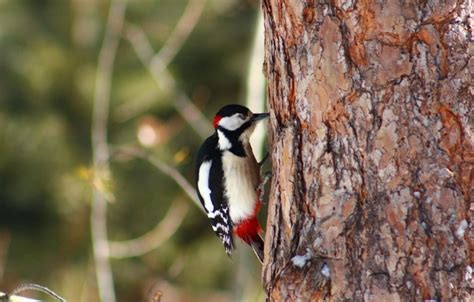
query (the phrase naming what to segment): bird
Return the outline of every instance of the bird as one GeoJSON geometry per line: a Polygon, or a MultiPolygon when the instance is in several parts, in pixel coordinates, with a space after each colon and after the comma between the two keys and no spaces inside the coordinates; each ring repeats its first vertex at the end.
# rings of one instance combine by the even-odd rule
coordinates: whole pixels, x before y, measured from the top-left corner
{"type": "Polygon", "coordinates": [[[214,133],[207,138],[200,148],[196,159],[195,182],[199,199],[209,219],[213,230],[223,243],[226,253],[230,257],[235,247],[234,234],[252,248],[261,263],[264,258],[264,241],[260,235],[262,229],[257,217],[260,208],[261,192],[260,186],[261,182],[260,165],[255,158],[249,140],[257,123],[269,117],[269,113],[254,113],[244,106],[236,104],[230,104],[221,108],[213,118],[214,133]]]}

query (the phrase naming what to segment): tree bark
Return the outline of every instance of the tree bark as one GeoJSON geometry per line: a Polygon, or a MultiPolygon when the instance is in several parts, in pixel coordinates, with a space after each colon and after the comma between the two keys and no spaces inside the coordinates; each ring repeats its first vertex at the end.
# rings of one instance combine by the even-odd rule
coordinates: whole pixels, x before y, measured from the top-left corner
{"type": "Polygon", "coordinates": [[[472,279],[473,247],[471,224],[471,196],[473,173],[472,126],[469,122],[473,103],[473,89],[469,81],[474,61],[469,53],[471,1],[440,0],[411,2],[390,0],[380,1],[361,1],[263,0],[265,27],[265,71],[268,81],[273,172],[267,227],[263,281],[270,301],[345,301],[419,301],[431,299],[441,301],[467,301],[474,286],[472,279]]]}

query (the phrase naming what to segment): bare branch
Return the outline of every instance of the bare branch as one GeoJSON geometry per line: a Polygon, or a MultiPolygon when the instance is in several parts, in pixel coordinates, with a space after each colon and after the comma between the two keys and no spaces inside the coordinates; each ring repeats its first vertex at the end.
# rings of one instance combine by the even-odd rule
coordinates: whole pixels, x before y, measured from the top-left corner
{"type": "Polygon", "coordinates": [[[122,258],[139,256],[149,252],[159,247],[164,242],[170,238],[177,230],[181,224],[189,210],[188,204],[181,202],[173,202],[165,216],[152,230],[137,238],[125,241],[109,241],[110,257],[117,258],[122,258]]]}
{"type": "Polygon", "coordinates": [[[155,52],[149,40],[143,30],[138,26],[130,23],[126,23],[124,30],[124,36],[131,44],[137,56],[145,67],[149,67],[148,65],[152,58],[155,52]]]}
{"type": "MultiPolygon", "coordinates": [[[[194,27],[201,14],[205,1],[201,0],[191,0],[188,5],[176,28],[161,51],[155,54],[150,42],[141,28],[137,26],[129,24],[125,27],[124,35],[131,44],[141,62],[151,75],[157,86],[164,91],[176,91],[176,82],[172,75],[168,71],[167,66],[184,42],[194,27]],[[197,12],[192,11],[192,7],[199,8],[197,12]]],[[[212,130],[211,124],[197,107],[192,102],[184,92],[178,92],[177,98],[173,104],[175,108],[180,114],[193,128],[202,138],[206,138],[212,130]]]]}
{"type": "Polygon", "coordinates": [[[150,62],[150,66],[155,74],[160,74],[168,65],[176,55],[195,27],[202,13],[206,0],[190,0],[187,5],[182,15],[173,31],[159,52],[154,55],[150,62]]]}
{"type": "MultiPolygon", "coordinates": [[[[114,62],[120,38],[120,33],[122,29],[127,2],[124,0],[117,0],[112,2],[109,12],[104,40],[99,54],[95,88],[94,102],[92,124],[92,147],[94,167],[94,171],[108,171],[108,161],[109,153],[107,141],[107,125],[109,110],[111,81],[114,62]]],[[[113,283],[113,277],[109,261],[109,252],[107,238],[107,225],[106,221],[107,203],[105,196],[94,187],[92,197],[91,229],[97,282],[101,301],[112,302],[116,300],[113,283]]],[[[94,173],[94,178],[98,178],[100,173],[94,173]]],[[[95,179],[94,182],[99,181],[99,179],[95,179]]]]}
{"type": "Polygon", "coordinates": [[[140,148],[124,147],[120,148],[116,148],[115,152],[129,155],[146,160],[164,174],[170,177],[177,183],[196,205],[199,209],[203,210],[202,206],[197,196],[194,188],[180,173],[180,172],[173,167],[150,155],[146,152],[140,148]]]}

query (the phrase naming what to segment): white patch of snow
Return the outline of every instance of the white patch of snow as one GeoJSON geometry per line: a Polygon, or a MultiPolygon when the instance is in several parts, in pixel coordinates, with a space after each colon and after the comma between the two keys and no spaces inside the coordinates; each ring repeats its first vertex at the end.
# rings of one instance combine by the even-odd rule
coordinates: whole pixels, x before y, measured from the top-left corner
{"type": "Polygon", "coordinates": [[[322,242],[322,238],[321,237],[317,237],[314,242],[314,245],[317,247],[321,246],[322,242]]]}
{"type": "Polygon", "coordinates": [[[457,230],[456,231],[456,236],[460,239],[462,239],[464,236],[465,231],[468,226],[468,222],[464,219],[465,220],[462,220],[457,230]]]}
{"type": "Polygon", "coordinates": [[[353,1],[352,0],[348,0],[346,1],[342,1],[342,3],[341,7],[343,10],[347,10],[353,5],[353,1]]]}
{"type": "Polygon", "coordinates": [[[331,277],[330,276],[330,269],[328,265],[326,264],[324,264],[321,270],[321,274],[327,278],[331,277]]]}
{"type": "Polygon", "coordinates": [[[310,251],[308,249],[304,255],[300,255],[294,256],[291,260],[295,266],[300,267],[300,268],[304,267],[307,261],[308,260],[310,259],[312,255],[310,251]]]}
{"type": "Polygon", "coordinates": [[[473,276],[472,275],[473,271],[472,267],[468,265],[467,267],[466,265],[466,271],[464,276],[465,280],[465,281],[470,282],[473,280],[473,276]]]}
{"type": "Polygon", "coordinates": [[[323,15],[326,16],[328,15],[329,11],[329,6],[328,5],[324,5],[323,10],[323,15]]]}

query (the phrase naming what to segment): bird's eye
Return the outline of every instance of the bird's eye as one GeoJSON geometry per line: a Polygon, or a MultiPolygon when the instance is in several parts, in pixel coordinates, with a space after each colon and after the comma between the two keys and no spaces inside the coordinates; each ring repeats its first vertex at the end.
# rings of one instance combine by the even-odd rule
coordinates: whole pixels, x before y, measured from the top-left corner
{"type": "Polygon", "coordinates": [[[243,120],[245,120],[246,116],[243,114],[239,114],[238,117],[243,120]]]}

